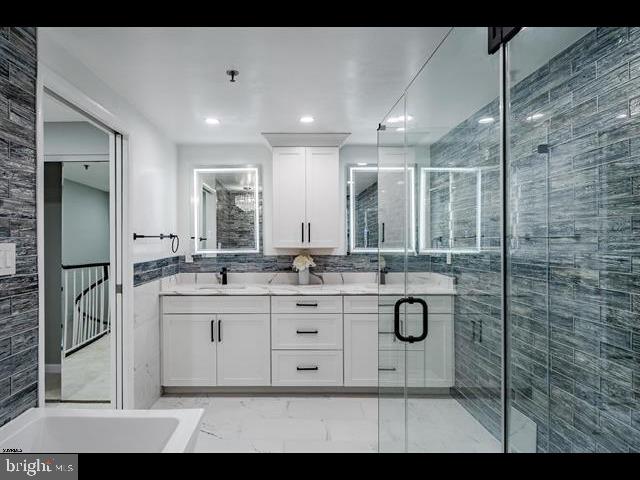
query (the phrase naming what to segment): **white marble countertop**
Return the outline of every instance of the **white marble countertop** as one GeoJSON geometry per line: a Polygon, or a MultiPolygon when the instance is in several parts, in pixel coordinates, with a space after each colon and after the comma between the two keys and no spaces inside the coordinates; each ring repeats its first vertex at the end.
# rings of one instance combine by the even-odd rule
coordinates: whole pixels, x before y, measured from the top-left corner
{"type": "Polygon", "coordinates": [[[351,284],[317,285],[295,285],[233,284],[226,285],[212,284],[177,284],[160,292],[160,295],[245,295],[249,296],[262,295],[272,296],[277,295],[402,295],[406,294],[415,295],[455,295],[455,290],[451,288],[446,288],[439,285],[417,284],[408,286],[406,293],[402,284],[379,285],[375,284],[351,284]]]}
{"type": "Polygon", "coordinates": [[[229,274],[229,285],[221,285],[217,276],[213,273],[195,274],[182,273],[163,279],[160,295],[167,296],[184,295],[199,296],[216,295],[245,296],[265,295],[269,296],[282,295],[455,295],[455,285],[452,277],[430,273],[409,273],[407,291],[404,290],[404,274],[388,274],[386,285],[378,285],[376,274],[358,273],[326,273],[311,279],[314,283],[307,285],[296,285],[297,274],[286,273],[237,273],[229,274]]]}

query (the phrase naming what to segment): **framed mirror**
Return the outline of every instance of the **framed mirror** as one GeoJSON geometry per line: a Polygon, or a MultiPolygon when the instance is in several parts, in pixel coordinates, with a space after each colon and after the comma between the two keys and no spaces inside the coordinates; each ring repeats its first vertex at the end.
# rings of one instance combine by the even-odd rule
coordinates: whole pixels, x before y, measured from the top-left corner
{"type": "Polygon", "coordinates": [[[194,168],[193,177],[194,233],[193,237],[195,254],[217,254],[258,253],[260,249],[260,203],[259,170],[255,167],[239,167],[217,168],[194,168]]]}
{"type": "Polygon", "coordinates": [[[376,253],[380,245],[380,252],[391,252],[404,251],[405,233],[408,237],[408,251],[415,252],[415,224],[414,205],[415,201],[414,168],[409,166],[407,170],[408,189],[405,185],[405,171],[403,167],[354,166],[349,168],[348,186],[349,198],[349,245],[351,253],[376,253]],[[397,215],[398,208],[397,201],[404,201],[405,192],[408,196],[410,214],[406,232],[404,232],[406,218],[397,215]]]}
{"type": "Polygon", "coordinates": [[[499,223],[495,218],[483,217],[483,190],[485,194],[485,202],[491,201],[487,194],[487,189],[483,189],[483,183],[496,184],[499,173],[498,167],[454,168],[438,168],[422,167],[420,173],[420,254],[457,253],[476,253],[493,247],[486,242],[490,237],[488,230],[498,228],[491,223],[499,223]]]}

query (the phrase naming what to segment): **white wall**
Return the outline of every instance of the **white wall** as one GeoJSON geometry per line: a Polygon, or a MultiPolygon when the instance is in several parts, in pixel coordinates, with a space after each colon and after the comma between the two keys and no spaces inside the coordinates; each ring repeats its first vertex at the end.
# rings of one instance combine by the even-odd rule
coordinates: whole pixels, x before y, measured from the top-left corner
{"type": "Polygon", "coordinates": [[[62,193],[62,263],[66,265],[74,265],[105,262],[109,262],[109,193],[65,178],[63,182],[62,193]]]}
{"type": "MultiPolygon", "coordinates": [[[[200,167],[229,166],[258,166],[260,170],[260,182],[263,189],[263,229],[261,233],[263,237],[264,254],[269,255],[296,253],[298,250],[278,249],[273,248],[271,240],[272,216],[272,155],[270,147],[266,144],[246,145],[178,145],[178,228],[180,237],[189,240],[181,243],[181,253],[194,253],[194,243],[190,238],[193,231],[193,169],[200,167]]],[[[323,254],[342,255],[346,254],[346,185],[348,165],[364,162],[371,164],[377,163],[377,146],[345,146],[340,151],[340,206],[341,216],[338,220],[341,226],[341,243],[339,248],[312,250],[312,254],[323,254]]]]}

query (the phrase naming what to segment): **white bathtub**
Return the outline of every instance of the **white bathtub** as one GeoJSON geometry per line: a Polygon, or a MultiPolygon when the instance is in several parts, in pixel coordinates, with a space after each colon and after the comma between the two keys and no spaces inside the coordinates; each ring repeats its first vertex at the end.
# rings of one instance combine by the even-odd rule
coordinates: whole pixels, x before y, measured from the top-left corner
{"type": "Polygon", "coordinates": [[[26,453],[141,452],[188,452],[193,451],[204,409],[172,410],[114,410],[92,409],[32,408],[0,429],[0,451],[10,451],[17,448],[26,453]]]}

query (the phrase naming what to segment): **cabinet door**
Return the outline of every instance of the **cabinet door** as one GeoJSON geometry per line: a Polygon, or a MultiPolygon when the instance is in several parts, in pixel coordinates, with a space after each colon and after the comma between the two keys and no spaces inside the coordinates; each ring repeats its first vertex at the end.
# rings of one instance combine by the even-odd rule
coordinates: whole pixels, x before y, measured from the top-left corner
{"type": "Polygon", "coordinates": [[[339,160],[338,147],[308,147],[306,151],[306,219],[307,223],[305,232],[306,246],[310,248],[335,248],[339,246],[340,235],[339,180],[339,160]]]}
{"type": "Polygon", "coordinates": [[[344,314],[344,382],[345,386],[376,386],[378,382],[378,314],[344,314]]]}
{"type": "Polygon", "coordinates": [[[212,327],[215,322],[215,315],[164,315],[162,327],[162,358],[163,386],[216,386],[216,345],[212,327]]]}
{"type": "Polygon", "coordinates": [[[305,208],[305,178],[306,160],[304,147],[273,148],[273,211],[272,234],[273,246],[277,248],[301,247],[307,238],[307,230],[305,208]]]}
{"type": "Polygon", "coordinates": [[[270,385],[270,319],[269,314],[220,314],[216,325],[217,351],[217,384],[221,386],[259,386],[270,385]]]}
{"type": "Polygon", "coordinates": [[[453,322],[451,314],[433,314],[429,316],[429,333],[424,343],[425,357],[425,387],[450,387],[454,385],[453,370],[454,366],[453,339],[453,322]]]}

